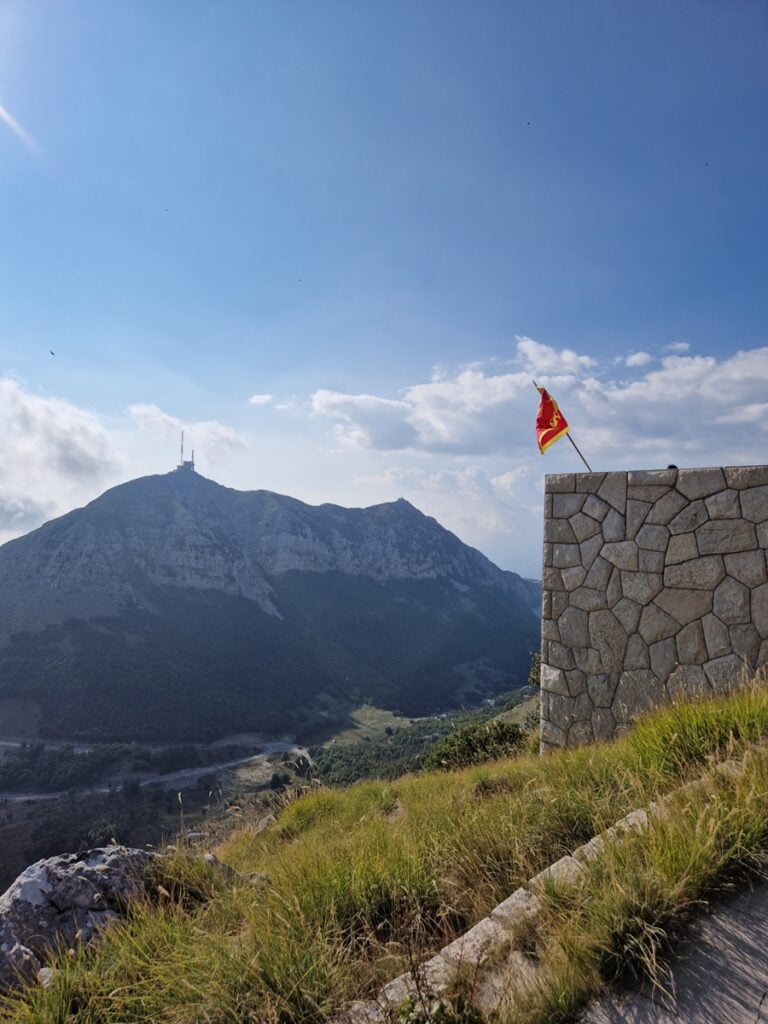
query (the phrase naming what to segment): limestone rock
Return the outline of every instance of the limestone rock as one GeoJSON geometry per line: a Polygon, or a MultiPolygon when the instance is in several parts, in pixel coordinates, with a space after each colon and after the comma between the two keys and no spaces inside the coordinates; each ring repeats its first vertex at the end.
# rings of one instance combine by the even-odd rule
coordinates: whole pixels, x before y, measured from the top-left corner
{"type": "Polygon", "coordinates": [[[570,698],[577,698],[586,692],[586,674],[582,671],[577,669],[566,672],[566,679],[570,698]]]}
{"type": "Polygon", "coordinates": [[[622,598],[621,581],[621,574],[619,568],[614,568],[606,591],[606,600],[609,608],[611,608],[622,598]]]}
{"type": "Polygon", "coordinates": [[[731,652],[730,639],[727,627],[713,614],[707,614],[702,619],[702,623],[708,655],[710,659],[716,659],[731,652]]]}
{"type": "Polygon", "coordinates": [[[748,588],[731,577],[726,577],[715,590],[714,595],[713,609],[716,616],[724,623],[728,625],[748,622],[750,618],[750,593],[748,588]]]}
{"type": "Polygon", "coordinates": [[[658,680],[665,681],[677,663],[675,639],[671,637],[649,645],[649,653],[652,671],[658,680]]]}
{"type": "Polygon", "coordinates": [[[621,623],[610,611],[602,610],[589,613],[589,626],[590,646],[600,653],[603,669],[608,672],[621,670],[627,639],[626,634],[621,623]]]}
{"type": "Polygon", "coordinates": [[[671,588],[665,588],[655,599],[655,603],[682,625],[686,624],[705,615],[712,610],[713,600],[712,591],[671,588]]]}
{"type": "Polygon", "coordinates": [[[552,722],[546,719],[542,719],[540,726],[540,737],[542,749],[564,747],[566,737],[564,731],[558,727],[552,722]]]}
{"type": "Polygon", "coordinates": [[[652,644],[675,635],[680,628],[679,623],[655,604],[650,604],[643,608],[639,625],[639,632],[647,644],[652,644]]]}
{"type": "Polygon", "coordinates": [[[648,646],[639,634],[635,634],[629,637],[624,662],[624,669],[629,670],[646,668],[650,668],[650,656],[648,646]]]}
{"type": "Polygon", "coordinates": [[[725,559],[725,566],[728,574],[749,587],[755,587],[768,581],[764,556],[762,552],[743,552],[734,554],[726,554],[725,559]]]}
{"type": "Polygon", "coordinates": [[[634,500],[645,501],[653,504],[658,501],[668,493],[670,488],[666,486],[654,485],[648,485],[646,486],[636,486],[628,487],[627,494],[628,500],[634,500]]]}
{"type": "Polygon", "coordinates": [[[759,586],[752,591],[751,598],[751,619],[763,639],[768,638],[768,583],[759,586]]]}
{"type": "Polygon", "coordinates": [[[572,606],[589,611],[598,610],[606,607],[606,597],[603,591],[582,586],[572,592],[570,602],[572,606]]]}
{"type": "Polygon", "coordinates": [[[761,548],[768,548],[768,523],[765,522],[757,525],[757,529],[758,543],[761,548]]]}
{"type": "Polygon", "coordinates": [[[577,667],[582,671],[588,674],[593,673],[600,673],[603,671],[602,658],[598,651],[591,648],[580,648],[575,651],[574,654],[577,667]]]}
{"type": "Polygon", "coordinates": [[[711,688],[703,668],[699,665],[679,665],[668,679],[666,686],[669,697],[673,700],[678,700],[688,698],[699,698],[711,694],[711,688]]]}
{"type": "Polygon", "coordinates": [[[601,532],[601,528],[600,523],[583,512],[580,512],[571,518],[570,525],[575,536],[576,541],[580,543],[601,532]]]}
{"type": "Polygon", "coordinates": [[[562,581],[562,577],[559,569],[545,565],[542,574],[542,584],[545,589],[552,591],[560,591],[565,589],[562,581]]]}
{"type": "Polygon", "coordinates": [[[647,605],[663,589],[662,575],[637,572],[622,572],[621,577],[622,592],[624,596],[640,605],[647,605]]]}
{"type": "Polygon", "coordinates": [[[626,510],[627,488],[627,479],[626,474],[617,472],[607,475],[597,494],[601,498],[623,515],[626,510]]]}
{"type": "Polygon", "coordinates": [[[635,670],[621,673],[612,709],[617,724],[626,724],[640,714],[667,702],[667,695],[664,687],[650,670],[635,670]]]}
{"type": "Polygon", "coordinates": [[[591,647],[590,639],[589,616],[584,610],[571,606],[563,612],[558,621],[561,641],[569,647],[591,647]]]}
{"type": "Polygon", "coordinates": [[[40,860],[28,867],[0,898],[0,986],[9,989],[18,983],[17,968],[33,977],[41,967],[40,959],[59,942],[72,947],[79,941],[87,942],[106,924],[118,918],[130,901],[145,894],[145,879],[157,860],[157,855],[120,846],[114,846],[40,860]]]}
{"type": "Polygon", "coordinates": [[[690,533],[685,533],[672,536],[666,552],[665,563],[668,565],[678,564],[699,556],[699,551],[697,547],[695,534],[690,533]]]}
{"type": "Polygon", "coordinates": [[[593,537],[581,543],[580,548],[582,566],[587,570],[589,570],[598,556],[603,542],[602,536],[598,533],[593,537]]]}
{"type": "Polygon", "coordinates": [[[583,510],[586,514],[600,522],[604,519],[611,507],[608,503],[599,498],[592,493],[586,499],[583,506],[583,510]]]}
{"type": "Polygon", "coordinates": [[[584,493],[593,494],[597,492],[605,479],[606,473],[592,472],[580,473],[576,475],[576,490],[580,493],[584,493]]]}
{"type": "Polygon", "coordinates": [[[543,642],[543,648],[546,644],[546,649],[542,651],[542,658],[547,660],[548,664],[564,670],[569,670],[575,667],[574,651],[571,647],[559,642],[551,640],[547,640],[543,642]]]}
{"type": "Polygon", "coordinates": [[[555,621],[548,619],[544,619],[542,622],[542,638],[550,640],[560,641],[560,637],[559,630],[555,621]]]}
{"type": "Polygon", "coordinates": [[[573,492],[576,488],[576,481],[575,474],[570,473],[568,474],[549,474],[545,476],[545,493],[552,493],[573,492]]]}
{"type": "Polygon", "coordinates": [[[634,539],[639,529],[643,524],[651,508],[653,507],[651,503],[637,500],[627,500],[626,525],[626,539],[634,539]]]}
{"type": "Polygon", "coordinates": [[[729,489],[712,495],[705,500],[705,504],[709,515],[712,519],[728,519],[739,518],[741,515],[738,491],[729,489]]]}
{"type": "Polygon", "coordinates": [[[611,707],[618,682],[618,674],[601,673],[600,674],[590,675],[587,678],[587,691],[595,707],[607,709],[611,707]]]}
{"type": "Polygon", "coordinates": [[[748,466],[743,467],[731,467],[724,469],[728,487],[739,490],[757,486],[768,485],[768,467],[764,466],[748,466]]]}
{"type": "Polygon", "coordinates": [[[551,617],[556,620],[569,603],[569,596],[567,593],[560,591],[551,594],[551,617]]]}
{"type": "Polygon", "coordinates": [[[618,542],[626,539],[626,526],[625,517],[616,510],[612,508],[608,513],[605,518],[602,525],[602,535],[605,542],[618,542]]]}
{"type": "Polygon", "coordinates": [[[604,742],[613,738],[615,727],[615,720],[611,711],[607,708],[596,708],[592,715],[592,730],[595,741],[600,742],[604,742]]]}
{"type": "Polygon", "coordinates": [[[622,624],[629,637],[636,631],[642,609],[640,605],[627,597],[623,597],[612,609],[613,614],[617,617],[622,624]]]}
{"type": "Polygon", "coordinates": [[[628,484],[631,486],[647,486],[651,485],[674,486],[677,478],[677,469],[661,469],[659,470],[652,470],[630,471],[628,475],[628,484]]]}
{"type": "Polygon", "coordinates": [[[653,508],[648,514],[646,522],[651,525],[668,525],[673,518],[688,504],[688,500],[675,490],[671,490],[661,497],[653,504],[653,508]]]}
{"type": "Polygon", "coordinates": [[[579,547],[575,544],[555,544],[553,547],[553,559],[552,563],[556,568],[576,567],[580,567],[581,561],[579,547]]]}
{"type": "Polygon", "coordinates": [[[733,653],[707,662],[703,667],[712,690],[717,694],[730,692],[738,687],[744,680],[744,667],[740,658],[733,653]]]}
{"type": "Polygon", "coordinates": [[[636,539],[637,547],[664,552],[666,550],[670,535],[668,528],[662,525],[653,525],[645,524],[638,532],[636,539]]]}
{"type": "Polygon", "coordinates": [[[716,555],[710,555],[697,558],[678,565],[666,566],[664,570],[664,587],[711,590],[726,576],[722,558],[716,555]]]}
{"type": "Polygon", "coordinates": [[[544,534],[544,538],[546,542],[557,543],[576,543],[577,541],[569,520],[548,518],[545,519],[544,534]]]}
{"type": "Polygon", "coordinates": [[[665,553],[644,549],[639,550],[639,571],[644,572],[659,573],[663,571],[665,559],[665,553]]]}
{"type": "Polygon", "coordinates": [[[624,541],[616,543],[607,543],[602,546],[601,553],[601,557],[615,566],[620,569],[629,570],[638,570],[638,550],[636,544],[632,541],[624,541]]]}
{"type": "Polygon", "coordinates": [[[566,743],[568,747],[574,748],[588,744],[592,742],[594,738],[590,719],[586,720],[580,720],[573,722],[568,732],[566,743]]]}
{"type": "Polygon", "coordinates": [[[709,468],[705,469],[688,469],[678,470],[676,487],[686,497],[692,500],[708,496],[726,488],[725,477],[722,468],[709,468]]]}
{"type": "Polygon", "coordinates": [[[580,511],[585,502],[586,496],[582,494],[572,493],[557,493],[552,495],[552,513],[554,518],[564,518],[569,519],[580,511]]]}
{"type": "Polygon", "coordinates": [[[691,665],[696,664],[701,664],[707,660],[708,656],[702,624],[698,620],[690,623],[682,629],[676,638],[677,654],[677,661],[681,664],[691,665]]]}
{"type": "Polygon", "coordinates": [[[694,501],[677,514],[669,523],[669,529],[672,534],[686,533],[695,530],[709,519],[708,514],[703,501],[694,501]]]}
{"type": "Polygon", "coordinates": [[[761,523],[768,520],[768,485],[745,489],[740,492],[741,509],[743,518],[753,523],[761,523]]]}
{"type": "Polygon", "coordinates": [[[750,669],[754,669],[757,665],[761,642],[760,634],[752,623],[731,626],[729,630],[731,644],[733,651],[750,669]]]}
{"type": "Polygon", "coordinates": [[[585,568],[581,565],[578,565],[562,569],[561,574],[563,585],[566,591],[572,591],[580,587],[586,578],[587,572],[585,568]]]}
{"type": "Polygon", "coordinates": [[[696,531],[696,540],[699,551],[702,555],[746,551],[757,548],[757,538],[754,525],[742,520],[712,520],[699,527],[696,531]]]}
{"type": "Polygon", "coordinates": [[[610,579],[613,567],[610,563],[601,557],[597,557],[590,568],[584,583],[585,586],[593,589],[602,590],[606,589],[610,579]]]}

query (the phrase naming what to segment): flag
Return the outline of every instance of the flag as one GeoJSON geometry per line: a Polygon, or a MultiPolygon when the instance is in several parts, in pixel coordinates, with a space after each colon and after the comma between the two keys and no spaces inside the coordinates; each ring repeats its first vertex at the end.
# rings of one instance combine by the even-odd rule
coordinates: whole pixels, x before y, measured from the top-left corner
{"type": "Polygon", "coordinates": [[[557,403],[544,388],[536,386],[541,396],[537,413],[535,426],[538,445],[542,454],[553,444],[569,432],[568,424],[559,409],[557,403]]]}

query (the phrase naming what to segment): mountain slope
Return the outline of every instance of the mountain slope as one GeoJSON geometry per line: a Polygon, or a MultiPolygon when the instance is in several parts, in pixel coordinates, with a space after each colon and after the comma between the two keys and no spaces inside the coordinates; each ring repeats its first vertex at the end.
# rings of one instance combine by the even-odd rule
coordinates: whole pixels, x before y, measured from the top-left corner
{"type": "Polygon", "coordinates": [[[333,702],[369,699],[414,714],[525,683],[528,654],[538,643],[538,585],[502,570],[403,500],[360,510],[328,505],[316,507],[268,491],[235,492],[186,469],[132,481],[0,548],[0,699],[21,698],[37,705],[47,734],[101,738],[205,738],[231,731],[301,729],[333,702]]]}

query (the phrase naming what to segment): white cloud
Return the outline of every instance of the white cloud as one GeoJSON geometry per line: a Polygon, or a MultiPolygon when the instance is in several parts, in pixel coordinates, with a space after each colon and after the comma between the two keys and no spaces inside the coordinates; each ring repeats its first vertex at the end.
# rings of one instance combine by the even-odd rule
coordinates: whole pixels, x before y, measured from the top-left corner
{"type": "Polygon", "coordinates": [[[675,353],[684,353],[688,352],[690,348],[690,344],[686,342],[674,342],[663,346],[664,351],[675,353]]]}
{"type": "Polygon", "coordinates": [[[256,406],[261,406],[269,404],[273,401],[273,395],[266,393],[264,394],[255,394],[249,398],[249,404],[256,406]]]}
{"type": "Polygon", "coordinates": [[[182,429],[185,433],[185,444],[189,450],[195,449],[204,453],[207,462],[215,464],[239,449],[245,448],[247,443],[243,435],[232,428],[217,421],[188,421],[172,416],[153,404],[132,404],[128,411],[139,428],[149,433],[165,437],[179,436],[182,429]]]}
{"type": "Polygon", "coordinates": [[[586,355],[579,355],[570,349],[557,350],[551,347],[540,343],[526,336],[517,335],[516,338],[518,355],[528,370],[534,373],[563,374],[577,374],[597,365],[596,360],[586,355]]]}
{"type": "Polygon", "coordinates": [[[625,364],[628,367],[639,367],[647,364],[652,361],[652,357],[649,353],[642,351],[635,352],[626,357],[625,364]]]}

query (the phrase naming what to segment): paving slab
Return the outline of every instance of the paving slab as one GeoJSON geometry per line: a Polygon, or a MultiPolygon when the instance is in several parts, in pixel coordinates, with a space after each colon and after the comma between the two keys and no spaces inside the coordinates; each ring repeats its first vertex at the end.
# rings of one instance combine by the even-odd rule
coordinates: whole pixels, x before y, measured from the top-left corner
{"type": "Polygon", "coordinates": [[[678,947],[676,960],[671,964],[673,997],[655,994],[648,989],[625,995],[610,994],[591,1004],[580,1019],[580,1024],[768,1024],[768,884],[760,884],[727,901],[713,906],[710,912],[695,921],[678,947]]]}

